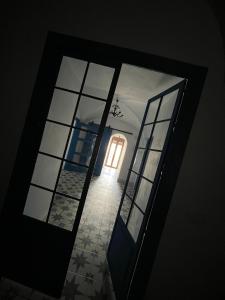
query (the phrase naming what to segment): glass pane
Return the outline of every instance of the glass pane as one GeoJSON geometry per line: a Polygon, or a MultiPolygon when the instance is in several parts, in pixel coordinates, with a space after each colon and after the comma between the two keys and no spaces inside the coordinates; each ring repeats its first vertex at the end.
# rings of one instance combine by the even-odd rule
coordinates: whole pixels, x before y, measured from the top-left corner
{"type": "Polygon", "coordinates": [[[82,198],[81,197],[82,192],[84,183],[86,178],[87,168],[79,166],[78,165],[65,162],[63,169],[61,171],[59,180],[56,191],[64,194],[78,199],[82,198]]]}
{"type": "Polygon", "coordinates": [[[121,145],[117,145],[117,146],[113,162],[112,166],[116,168],[117,168],[119,162],[120,156],[122,150],[122,146],[121,145]]]}
{"type": "Polygon", "coordinates": [[[116,147],[116,144],[114,143],[112,143],[109,149],[109,153],[107,154],[107,158],[106,165],[111,166],[112,162],[116,147]]]}
{"type": "Polygon", "coordinates": [[[155,118],[158,107],[160,100],[161,99],[158,99],[156,100],[151,103],[150,103],[148,111],[145,122],[145,124],[148,123],[154,122],[155,120],[155,118]]]}
{"type": "Polygon", "coordinates": [[[46,220],[53,193],[47,191],[33,186],[30,186],[23,214],[39,220],[44,221],[46,220]]]}
{"type": "Polygon", "coordinates": [[[73,199],[67,198],[67,197],[56,194],[54,197],[53,203],[49,217],[49,219],[48,223],[71,231],[72,230],[77,211],[78,210],[79,202],[73,199]]]}
{"type": "Polygon", "coordinates": [[[160,152],[148,151],[148,156],[146,164],[144,169],[143,176],[151,180],[152,181],[154,181],[155,175],[159,162],[161,154],[160,152]]]}
{"type": "Polygon", "coordinates": [[[144,179],[141,179],[138,191],[135,199],[135,203],[144,211],[145,211],[149,198],[152,187],[152,184],[148,181],[144,179]]]}
{"type": "Polygon", "coordinates": [[[72,160],[72,161],[76,163],[80,163],[81,157],[81,155],[79,154],[74,154],[72,160]]]}
{"type": "Polygon", "coordinates": [[[143,129],[139,144],[139,147],[145,148],[151,134],[152,126],[154,125],[147,125],[143,127],[143,129]]]}
{"type": "Polygon", "coordinates": [[[134,205],[132,208],[132,209],[128,224],[128,229],[134,240],[136,242],[138,237],[141,226],[143,219],[143,215],[139,209],[134,205]]]}
{"type": "Polygon", "coordinates": [[[133,166],[133,168],[132,169],[138,173],[139,173],[139,171],[143,158],[143,154],[144,156],[145,150],[143,149],[138,149],[136,155],[135,160],[133,166]]]}
{"type": "Polygon", "coordinates": [[[160,108],[157,120],[162,120],[171,118],[172,116],[173,111],[175,104],[177,98],[178,90],[175,90],[175,91],[163,97],[162,103],[160,108]]]}
{"type": "Polygon", "coordinates": [[[45,127],[41,143],[40,150],[40,151],[60,157],[62,157],[65,149],[65,147],[69,132],[69,128],[64,126],[58,125],[47,121],[45,127]]]}
{"type": "Polygon", "coordinates": [[[105,107],[105,103],[106,102],[97,100],[82,96],[79,104],[78,109],[76,116],[76,122],[74,125],[77,127],[82,128],[82,126],[86,129],[91,131],[96,132],[98,131],[99,127],[105,107]]]}
{"type": "Polygon", "coordinates": [[[92,154],[95,144],[96,139],[96,135],[89,132],[84,131],[77,129],[73,129],[71,133],[72,137],[69,144],[68,145],[66,157],[67,160],[81,164],[88,166],[89,165],[92,154]]]}
{"type": "Polygon", "coordinates": [[[78,95],[55,89],[54,92],[49,112],[48,117],[48,119],[66,124],[71,125],[75,109],[77,103],[78,95]]]}
{"type": "Polygon", "coordinates": [[[76,146],[75,151],[79,153],[82,152],[83,147],[84,143],[84,141],[80,140],[78,140],[76,146]]]}
{"type": "Polygon", "coordinates": [[[105,99],[107,99],[109,91],[113,76],[114,72],[114,69],[109,67],[104,66],[92,63],[90,63],[84,87],[83,92],[87,94],[105,99]]]}
{"type": "MultiPolygon", "coordinates": [[[[83,128],[82,127],[81,125],[80,129],[76,129],[79,133],[79,138],[81,139],[85,139],[87,132],[83,130],[79,130],[83,128]]],[[[84,127],[84,129],[85,129],[85,128],[84,127]]]]}
{"type": "Polygon", "coordinates": [[[122,218],[125,224],[126,224],[127,218],[130,210],[131,204],[132,203],[130,199],[125,195],[123,201],[123,203],[121,207],[120,215],[122,218]]]}
{"type": "Polygon", "coordinates": [[[87,62],[73,58],[64,56],[62,60],[56,84],[56,86],[68,89],[75,91],[80,92],[80,90],[84,75],[87,64],[87,62]]]}
{"type": "Polygon", "coordinates": [[[37,160],[35,166],[35,167],[32,178],[32,183],[48,188],[53,190],[55,186],[56,181],[60,166],[60,160],[40,154],[38,154],[37,160]]]}
{"type": "Polygon", "coordinates": [[[138,178],[138,177],[135,173],[131,172],[129,180],[127,187],[126,192],[132,199],[134,194],[136,182],[138,178]]]}
{"type": "Polygon", "coordinates": [[[151,146],[152,149],[162,150],[163,148],[167,133],[170,122],[168,121],[169,122],[156,123],[155,126],[153,133],[153,140],[151,146]]]}

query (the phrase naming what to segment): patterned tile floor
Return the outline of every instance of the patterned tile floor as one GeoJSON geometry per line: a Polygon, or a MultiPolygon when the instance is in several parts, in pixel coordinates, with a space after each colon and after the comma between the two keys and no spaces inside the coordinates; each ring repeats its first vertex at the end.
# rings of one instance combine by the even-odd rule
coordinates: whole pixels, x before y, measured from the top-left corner
{"type": "MultiPolygon", "coordinates": [[[[100,177],[96,177],[92,179],[78,231],[71,258],[62,294],[61,300],[97,300],[110,299],[108,292],[112,288],[108,282],[109,276],[107,269],[106,253],[116,216],[121,196],[122,186],[116,180],[116,175],[115,170],[108,168],[104,168],[100,177]]],[[[57,226],[63,227],[71,230],[78,205],[75,200],[59,196],[54,199],[53,209],[50,216],[50,222],[57,226]]],[[[4,278],[0,281],[0,300],[47,300],[54,299],[36,291],[4,278]]],[[[76,176],[75,173],[65,171],[61,176],[58,189],[62,192],[78,197],[83,183],[83,175],[76,176]]]]}

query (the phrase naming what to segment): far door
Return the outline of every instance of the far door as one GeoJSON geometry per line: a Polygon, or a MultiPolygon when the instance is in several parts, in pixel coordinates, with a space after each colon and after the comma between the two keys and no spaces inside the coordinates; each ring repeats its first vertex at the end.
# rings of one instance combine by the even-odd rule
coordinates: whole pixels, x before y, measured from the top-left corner
{"type": "Polygon", "coordinates": [[[147,101],[146,109],[128,174],[122,197],[120,206],[109,247],[107,255],[112,280],[117,300],[123,300],[128,299],[129,288],[141,245],[147,223],[154,205],[154,200],[163,170],[163,164],[167,151],[167,147],[176,124],[176,120],[182,100],[182,96],[185,84],[185,80],[147,101]]]}
{"type": "Polygon", "coordinates": [[[114,136],[111,140],[106,158],[105,166],[117,169],[120,161],[124,145],[125,140],[122,138],[114,136]]]}

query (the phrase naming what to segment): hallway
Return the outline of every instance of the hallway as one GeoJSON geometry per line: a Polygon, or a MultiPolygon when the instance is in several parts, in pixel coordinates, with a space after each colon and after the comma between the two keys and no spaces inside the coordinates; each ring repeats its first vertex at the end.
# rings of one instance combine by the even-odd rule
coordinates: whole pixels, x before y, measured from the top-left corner
{"type": "MultiPolygon", "coordinates": [[[[75,300],[104,299],[105,287],[107,276],[107,272],[106,253],[120,201],[122,190],[122,185],[117,182],[117,175],[115,169],[104,167],[100,177],[93,177],[90,186],[83,213],[78,231],[71,258],[65,282],[61,300],[75,300]]],[[[54,299],[29,288],[25,287],[6,279],[2,279],[0,287],[0,300],[45,300],[54,299]]],[[[75,212],[77,208],[73,200],[69,200],[60,196],[54,203],[54,208],[51,214],[51,223],[68,229],[71,227],[75,212]]],[[[71,184],[67,184],[71,180],[72,172],[65,173],[61,182],[60,188],[65,190],[66,186],[71,188],[71,184]]],[[[73,178],[76,191],[80,190],[78,186],[80,181],[73,178]]]]}

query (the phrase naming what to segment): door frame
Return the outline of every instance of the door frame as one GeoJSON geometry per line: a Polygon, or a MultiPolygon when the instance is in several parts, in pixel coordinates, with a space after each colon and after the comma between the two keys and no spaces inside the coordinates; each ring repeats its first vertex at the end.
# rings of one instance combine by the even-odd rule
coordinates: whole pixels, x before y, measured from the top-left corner
{"type": "MultiPolygon", "coordinates": [[[[76,53],[76,57],[81,59],[83,58],[92,60],[96,56],[95,62],[98,63],[99,58],[101,58],[100,63],[104,61],[107,66],[109,60],[116,65],[120,65],[123,63],[146,68],[156,71],[188,79],[183,98],[183,103],[179,113],[179,117],[177,121],[177,128],[174,133],[172,138],[172,142],[167,151],[167,158],[165,162],[163,175],[159,185],[155,201],[155,206],[151,213],[151,219],[146,227],[146,231],[139,256],[130,286],[128,299],[143,299],[152,268],[163,229],[182,161],[184,153],[200,97],[207,72],[207,68],[190,64],[159,56],[119,47],[82,39],[53,32],[49,32],[47,36],[47,40],[36,81],[31,102],[17,154],[16,161],[9,186],[13,185],[17,187],[16,180],[17,175],[15,171],[18,166],[22,167],[20,159],[23,155],[23,149],[22,144],[26,146],[25,131],[29,131],[29,125],[33,124],[33,120],[29,119],[30,112],[37,108],[37,103],[40,97],[45,92],[47,84],[55,80],[55,75],[60,64],[58,54],[62,52],[67,56],[73,56],[74,50],[76,53]],[[46,63],[50,57],[57,69],[46,72],[49,75],[43,77],[46,63]],[[38,91],[39,85],[44,87],[42,91],[38,91]],[[170,177],[170,181],[165,179],[170,177]]],[[[13,211],[19,209],[19,207],[14,207],[11,202],[5,202],[5,207],[13,211]]],[[[79,212],[79,220],[82,213],[82,208],[79,212]]],[[[46,98],[51,95],[45,95],[46,98]]]]}

